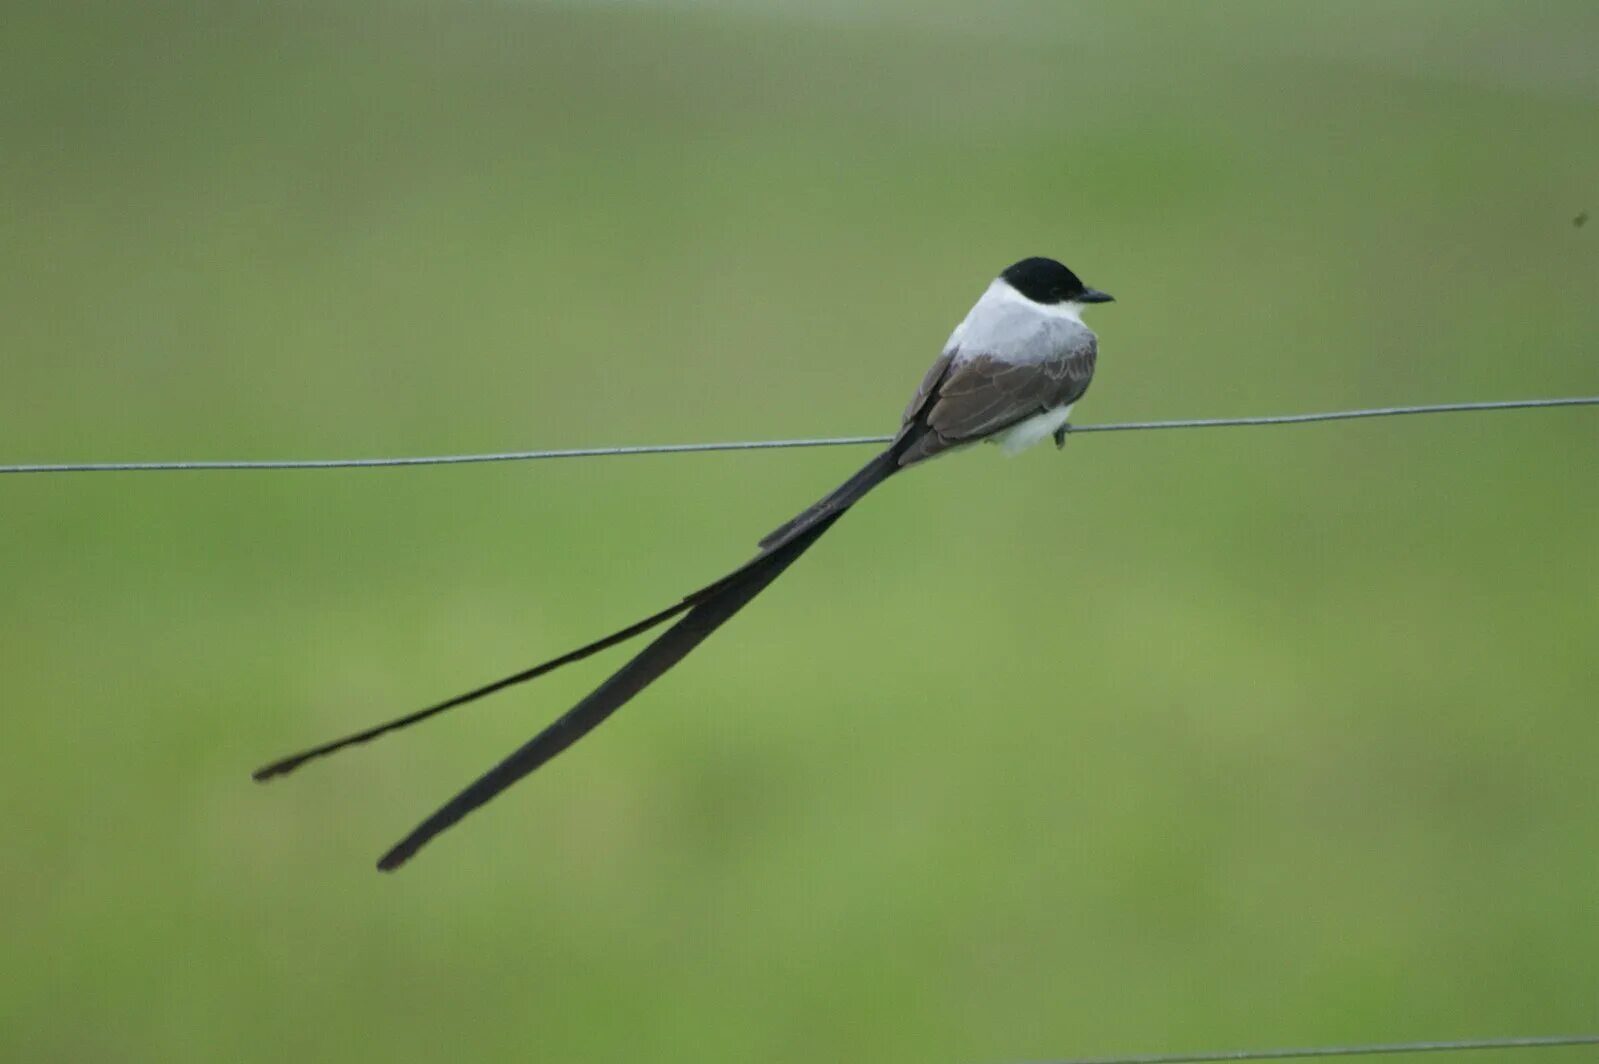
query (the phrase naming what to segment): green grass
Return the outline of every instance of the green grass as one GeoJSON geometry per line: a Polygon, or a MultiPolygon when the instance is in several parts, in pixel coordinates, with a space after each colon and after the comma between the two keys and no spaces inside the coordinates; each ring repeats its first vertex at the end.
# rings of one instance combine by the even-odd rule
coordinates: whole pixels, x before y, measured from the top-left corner
{"type": "MultiPolygon", "coordinates": [[[[371,861],[424,813],[594,685],[617,655],[262,788],[247,773],[266,758],[498,675],[592,637],[715,576],[864,457],[830,450],[403,471],[6,478],[0,485],[0,802],[10,827],[0,861],[0,1058],[26,1060],[1002,1061],[1122,1052],[1565,1031],[1590,1027],[1596,970],[1599,420],[1579,409],[1279,429],[1077,437],[1062,454],[966,454],[889,485],[743,616],[587,743],[385,879],[371,861]]],[[[1570,220],[1599,206],[1599,21],[1592,6],[1471,3],[886,5],[868,17],[755,2],[694,5],[42,5],[8,11],[0,67],[0,461],[400,454],[884,432],[944,337],[992,272],[1023,254],[1057,254],[1120,301],[1096,314],[1103,360],[1081,422],[1597,392],[1599,232],[1570,220]]]]}

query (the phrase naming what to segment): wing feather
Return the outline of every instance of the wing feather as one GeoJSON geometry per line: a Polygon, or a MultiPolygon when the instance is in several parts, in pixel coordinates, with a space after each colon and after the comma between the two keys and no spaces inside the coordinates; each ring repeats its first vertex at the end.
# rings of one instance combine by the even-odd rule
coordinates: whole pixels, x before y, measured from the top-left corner
{"type": "Polygon", "coordinates": [[[1086,391],[1093,374],[1097,355],[1094,335],[1085,329],[1045,357],[1020,361],[1003,359],[991,353],[968,354],[954,347],[944,353],[927,375],[907,408],[902,435],[916,435],[916,440],[901,453],[901,466],[921,461],[952,448],[976,442],[1032,416],[1075,402],[1086,391]]]}

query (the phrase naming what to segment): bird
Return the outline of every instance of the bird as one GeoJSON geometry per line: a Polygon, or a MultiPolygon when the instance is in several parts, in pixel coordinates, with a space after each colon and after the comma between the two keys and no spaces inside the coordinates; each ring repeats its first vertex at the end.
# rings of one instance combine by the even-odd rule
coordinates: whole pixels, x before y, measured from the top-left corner
{"type": "Polygon", "coordinates": [[[755,556],[726,575],[637,622],[551,660],[406,715],[274,761],[252,774],[258,782],[286,775],[306,763],[525,682],[677,620],[577,704],[431,814],[378,859],[379,870],[396,871],[431,840],[577,742],[681,660],[775,580],[869,492],[905,469],[980,442],[992,442],[1012,454],[1051,438],[1063,448],[1073,406],[1089,388],[1097,362],[1097,336],[1081,319],[1085,306],[1114,301],[1111,295],[1085,285],[1071,269],[1051,258],[1035,256],[1014,262],[994,278],[951,334],[907,404],[891,442],[838,487],[762,538],[755,556]]]}

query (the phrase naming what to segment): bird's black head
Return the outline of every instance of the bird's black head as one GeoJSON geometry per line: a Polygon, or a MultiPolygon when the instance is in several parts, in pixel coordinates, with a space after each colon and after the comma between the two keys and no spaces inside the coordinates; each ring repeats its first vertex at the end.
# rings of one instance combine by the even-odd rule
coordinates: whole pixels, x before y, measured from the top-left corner
{"type": "Polygon", "coordinates": [[[1047,305],[1072,302],[1081,303],[1100,303],[1112,301],[1113,297],[1105,293],[1085,286],[1073,272],[1058,261],[1044,257],[1030,257],[1017,262],[1003,271],[1001,277],[1020,293],[1035,302],[1047,305]]]}

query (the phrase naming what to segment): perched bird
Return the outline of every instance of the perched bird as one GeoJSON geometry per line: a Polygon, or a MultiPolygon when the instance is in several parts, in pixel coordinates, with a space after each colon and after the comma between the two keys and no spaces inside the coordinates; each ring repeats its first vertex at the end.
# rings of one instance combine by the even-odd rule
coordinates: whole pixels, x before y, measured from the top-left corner
{"type": "Polygon", "coordinates": [[[399,729],[538,676],[639,635],[681,615],[680,619],[579,703],[437,810],[378,860],[380,870],[396,870],[431,839],[572,745],[678,662],[772,582],[869,491],[905,468],[979,441],[997,442],[1011,454],[1051,437],[1062,447],[1071,409],[1088,387],[1096,366],[1096,336],[1080,319],[1085,305],[1112,301],[1110,295],[1084,285],[1072,271],[1053,259],[1032,256],[1008,267],[991,283],[952,334],[907,405],[893,441],[838,488],[763,538],[758,555],[722,578],[634,624],[552,660],[416,712],[273,762],[253,773],[261,782],[290,772],[310,760],[399,729]]]}

